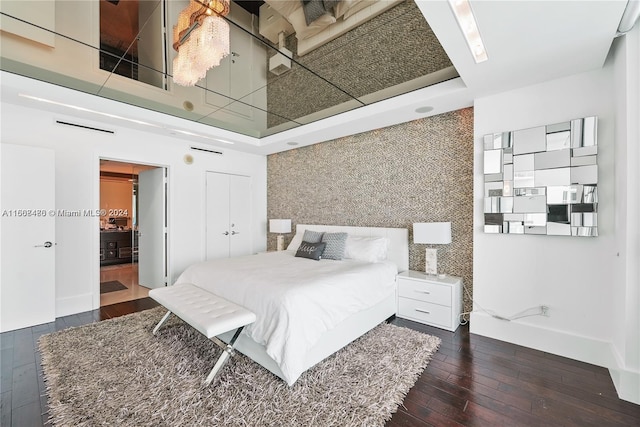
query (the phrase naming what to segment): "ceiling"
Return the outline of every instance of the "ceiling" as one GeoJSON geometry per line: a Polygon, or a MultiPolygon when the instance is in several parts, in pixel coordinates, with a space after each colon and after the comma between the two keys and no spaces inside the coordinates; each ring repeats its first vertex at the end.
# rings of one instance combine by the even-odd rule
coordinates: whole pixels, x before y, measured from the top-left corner
{"type": "Polygon", "coordinates": [[[64,99],[64,104],[81,105],[93,111],[73,109],[64,105],[35,101],[16,96],[21,83],[8,76],[3,76],[3,101],[67,113],[82,119],[143,129],[148,132],[166,135],[203,144],[259,154],[269,154],[324,141],[470,106],[476,98],[599,68],[603,66],[626,4],[625,0],[585,1],[472,1],[471,3],[488,55],[488,61],[475,65],[447,1],[416,1],[417,6],[440,42],[460,77],[451,79],[290,129],[260,138],[250,136],[145,109],[106,100],[96,107],[95,97],[81,92],[60,92],[63,88],[49,85],[38,87],[38,96],[57,100],[64,99]],[[432,107],[428,113],[415,112],[421,107],[432,107]],[[113,116],[124,113],[129,121],[125,121],[113,116]],[[208,138],[184,134],[179,131],[191,132],[208,138]],[[96,108],[111,116],[96,114],[96,108]]]}

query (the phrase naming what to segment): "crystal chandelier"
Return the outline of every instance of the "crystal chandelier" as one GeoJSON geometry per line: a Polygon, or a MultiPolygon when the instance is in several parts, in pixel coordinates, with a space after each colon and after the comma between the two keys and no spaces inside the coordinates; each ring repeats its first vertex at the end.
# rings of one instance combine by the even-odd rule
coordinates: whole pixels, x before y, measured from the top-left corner
{"type": "Polygon", "coordinates": [[[173,80],[176,84],[184,86],[193,86],[201,79],[205,77],[208,70],[219,65],[221,60],[229,54],[229,26],[223,17],[229,13],[229,0],[190,0],[189,5],[179,13],[177,23],[173,29],[173,47],[178,53],[173,62],[173,80]]]}

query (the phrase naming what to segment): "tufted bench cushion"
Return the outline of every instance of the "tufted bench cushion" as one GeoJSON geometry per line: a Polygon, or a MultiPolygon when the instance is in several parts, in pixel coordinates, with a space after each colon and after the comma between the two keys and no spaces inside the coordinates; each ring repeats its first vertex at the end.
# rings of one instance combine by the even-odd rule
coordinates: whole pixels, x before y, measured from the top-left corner
{"type": "Polygon", "coordinates": [[[167,287],[154,289],[148,295],[208,338],[215,336],[254,322],[256,318],[254,313],[229,301],[189,283],[185,283],[167,287]]]}

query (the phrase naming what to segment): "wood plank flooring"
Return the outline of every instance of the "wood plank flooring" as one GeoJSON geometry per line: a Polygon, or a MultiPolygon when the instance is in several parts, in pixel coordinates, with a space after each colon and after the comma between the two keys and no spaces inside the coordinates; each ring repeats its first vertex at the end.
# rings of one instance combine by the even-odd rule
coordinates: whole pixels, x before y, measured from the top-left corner
{"type": "MultiPolygon", "coordinates": [[[[462,326],[454,333],[397,318],[392,323],[438,336],[442,339],[442,345],[399,409],[387,423],[387,427],[410,426],[640,426],[640,406],[619,400],[606,369],[480,336],[470,334],[467,326],[462,326]]],[[[0,387],[1,426],[24,427],[43,426],[47,424],[47,406],[43,376],[37,345],[38,338],[43,334],[152,308],[158,304],[148,298],[135,300],[103,307],[98,310],[60,318],[51,323],[0,334],[1,364],[0,387]]]]}
{"type": "Polygon", "coordinates": [[[392,323],[436,335],[442,339],[441,346],[393,418],[387,423],[387,427],[406,426],[640,426],[640,406],[619,399],[607,369],[470,333],[467,326],[462,326],[454,333],[397,318],[392,323]]]}
{"type": "Polygon", "coordinates": [[[111,305],[122,302],[147,297],[150,289],[138,284],[138,263],[128,263],[118,265],[104,266],[100,268],[100,282],[117,281],[121,282],[128,289],[106,293],[100,295],[100,306],[104,306],[111,305]]]}

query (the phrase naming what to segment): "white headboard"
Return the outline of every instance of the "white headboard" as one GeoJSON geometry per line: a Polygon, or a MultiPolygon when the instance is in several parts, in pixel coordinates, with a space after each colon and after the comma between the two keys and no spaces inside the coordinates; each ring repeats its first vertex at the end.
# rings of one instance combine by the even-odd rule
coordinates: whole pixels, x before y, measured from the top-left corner
{"type": "Polygon", "coordinates": [[[348,226],[316,225],[296,224],[296,233],[304,233],[304,230],[308,229],[316,231],[337,232],[346,232],[351,235],[359,236],[378,237],[385,237],[389,238],[389,243],[387,259],[397,265],[399,273],[409,269],[408,240],[408,228],[402,228],[363,227],[348,226]]]}

